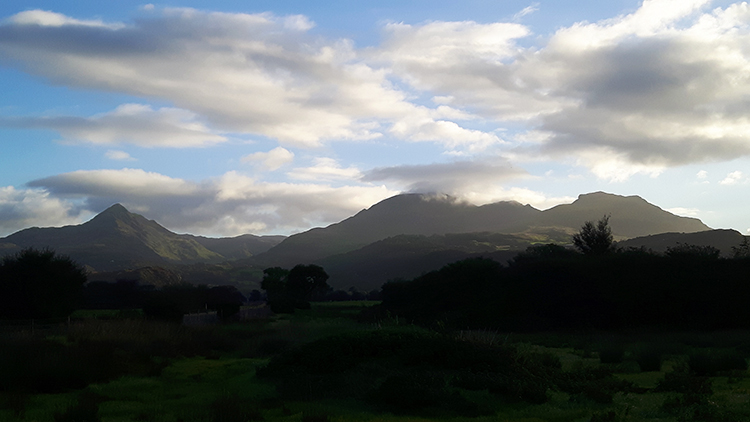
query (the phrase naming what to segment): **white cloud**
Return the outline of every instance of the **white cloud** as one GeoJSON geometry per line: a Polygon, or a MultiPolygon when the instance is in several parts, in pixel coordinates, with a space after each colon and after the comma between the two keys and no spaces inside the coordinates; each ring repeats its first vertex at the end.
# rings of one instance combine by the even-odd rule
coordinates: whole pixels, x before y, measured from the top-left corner
{"type": "Polygon", "coordinates": [[[311,181],[326,181],[343,180],[354,181],[360,178],[362,174],[358,168],[354,167],[342,168],[335,159],[323,157],[319,157],[314,160],[315,164],[313,166],[304,168],[296,168],[286,174],[292,179],[311,181]]]}
{"type": "Polygon", "coordinates": [[[123,151],[117,150],[108,150],[105,154],[105,155],[108,159],[120,161],[135,161],[135,157],[134,159],[129,153],[123,151]]]}
{"type": "Polygon", "coordinates": [[[29,187],[44,188],[57,195],[63,195],[81,197],[91,196],[112,197],[149,197],[157,199],[178,196],[191,195],[200,192],[199,186],[181,179],[173,178],[154,172],[147,172],[141,169],[124,168],[120,170],[81,170],[36,180],[28,183],[29,187]]]}
{"type": "Polygon", "coordinates": [[[246,233],[288,233],[306,230],[312,226],[325,225],[339,221],[379,201],[398,193],[383,186],[367,186],[357,185],[334,187],[324,183],[272,183],[259,181],[236,172],[229,172],[218,178],[192,182],[138,169],[75,171],[34,181],[28,184],[36,189],[30,191],[55,200],[61,206],[71,207],[69,200],[83,201],[89,211],[99,212],[117,201],[127,208],[155,220],[171,230],[209,235],[223,235],[230,236],[246,233]]]}
{"type": "MultiPolygon", "coordinates": [[[[557,31],[546,44],[530,48],[521,48],[516,41],[531,34],[527,28],[517,24],[480,24],[473,22],[434,22],[419,26],[395,24],[386,27],[388,38],[380,49],[380,59],[388,61],[397,75],[416,89],[424,91],[443,104],[448,98],[452,107],[471,111],[500,125],[514,121],[524,122],[531,133],[544,133],[546,138],[537,140],[514,152],[517,159],[555,159],[573,157],[600,177],[612,180],[624,180],[635,174],[657,175],[667,168],[693,163],[729,160],[750,154],[750,122],[746,98],[750,92],[750,55],[746,47],[749,42],[750,7],[743,2],[723,8],[703,11],[709,0],[651,0],[644,2],[635,12],[594,23],[583,22],[557,31]]],[[[515,140],[524,142],[523,134],[515,140]]]]}
{"type": "MultiPolygon", "coordinates": [[[[2,126],[55,129],[68,142],[169,147],[204,146],[226,141],[225,133],[255,133],[276,139],[285,146],[317,147],[330,140],[399,140],[437,143],[454,157],[501,151],[506,158],[532,161],[560,159],[585,167],[602,180],[623,181],[639,173],[655,177],[673,166],[727,160],[750,155],[750,122],[747,99],[750,95],[750,8],[744,2],[707,11],[708,0],[647,0],[635,12],[592,23],[583,21],[538,38],[520,23],[432,22],[417,25],[394,23],[383,26],[384,40],[379,46],[358,50],[350,39],[325,39],[309,32],[314,25],[307,17],[294,15],[213,13],[190,9],[153,8],[145,17],[127,24],[78,19],[40,10],[18,13],[0,25],[0,54],[24,70],[59,85],[116,92],[175,105],[166,109],[133,103],[92,117],[0,118],[2,126]]],[[[321,161],[309,168],[296,168],[288,174],[302,180],[342,180],[357,177],[359,169],[321,161]]],[[[281,148],[244,157],[272,171],[292,161],[289,149],[281,148]]],[[[406,186],[450,185],[450,180],[419,180],[403,177],[386,179],[406,186]]],[[[518,15],[533,12],[534,3],[518,15]]]]}
{"type": "Polygon", "coordinates": [[[724,185],[733,185],[737,184],[742,181],[743,177],[743,173],[740,171],[736,171],[729,173],[723,180],[719,182],[719,184],[724,185]]]}
{"type": "Polygon", "coordinates": [[[674,207],[676,208],[669,208],[664,210],[676,215],[688,217],[698,218],[701,213],[699,209],[695,208],[674,207]]]}
{"type": "Polygon", "coordinates": [[[373,169],[365,173],[361,180],[368,182],[376,182],[389,181],[394,185],[411,192],[426,193],[444,193],[463,198],[473,195],[477,198],[487,192],[491,192],[502,183],[528,175],[524,170],[514,167],[506,160],[497,156],[494,160],[470,161],[460,161],[422,165],[403,165],[373,169]]]}
{"type": "Polygon", "coordinates": [[[697,178],[701,180],[703,180],[707,178],[708,176],[708,172],[704,170],[700,170],[696,175],[697,178]]]}
{"type": "Polygon", "coordinates": [[[66,25],[73,26],[93,27],[111,29],[123,29],[125,25],[118,23],[113,23],[107,24],[100,20],[80,20],[71,18],[62,14],[56,13],[50,11],[36,10],[29,10],[13,15],[8,21],[14,24],[21,25],[33,25],[49,27],[61,27],[66,25]]]}
{"type": "Polygon", "coordinates": [[[245,163],[251,163],[255,162],[258,163],[265,168],[272,171],[280,168],[284,165],[290,163],[294,160],[294,153],[282,147],[278,147],[266,152],[258,152],[242,157],[241,161],[245,163]]]}
{"type": "Polygon", "coordinates": [[[202,123],[194,113],[176,108],[166,108],[154,109],[150,106],[139,104],[124,104],[110,112],[87,117],[64,116],[60,117],[46,117],[0,118],[0,126],[36,129],[52,129],[58,131],[66,143],[88,143],[100,145],[132,144],[144,147],[168,147],[172,148],[199,147],[216,144],[226,141],[225,137],[214,133],[202,123]]]}
{"type": "Polygon", "coordinates": [[[520,11],[513,16],[513,20],[515,21],[519,20],[525,16],[533,13],[539,10],[539,3],[535,2],[520,11]]]}
{"type": "Polygon", "coordinates": [[[91,214],[79,209],[69,202],[53,196],[47,191],[40,189],[17,189],[11,186],[0,187],[0,236],[4,236],[26,228],[33,227],[61,226],[78,223],[83,219],[91,216],[91,214]]]}
{"type": "MultiPolygon", "coordinates": [[[[204,144],[224,140],[217,132],[258,134],[277,139],[284,145],[315,147],[329,140],[363,140],[376,138],[406,115],[425,112],[408,100],[410,94],[397,89],[389,79],[391,71],[371,65],[349,40],[327,40],[307,33],[315,25],[304,16],[276,16],[270,13],[252,14],[213,13],[183,8],[168,8],[154,11],[130,25],[114,26],[82,25],[80,21],[54,13],[54,20],[47,12],[31,11],[16,15],[0,27],[0,53],[27,71],[62,85],[119,92],[144,98],[156,98],[171,102],[182,114],[169,122],[185,130],[180,123],[187,119],[193,131],[192,143],[204,144]],[[40,16],[56,25],[39,30],[23,23],[30,16],[40,16]]],[[[122,128],[111,117],[100,121],[83,120],[67,129],[65,136],[97,143],[130,142],[145,144],[145,140],[133,133],[135,125],[122,135],[116,135],[122,128]],[[128,136],[136,136],[136,141],[128,141],[128,136]]],[[[462,132],[455,122],[444,122],[431,116],[424,124],[431,140],[443,141],[429,124],[451,126],[448,142],[466,144],[480,138],[475,130],[462,132]]],[[[489,55],[494,45],[488,35],[483,50],[489,55]]],[[[402,135],[419,139],[416,129],[402,135]]],[[[175,140],[160,142],[172,146],[180,142],[175,140]]],[[[48,125],[62,131],[67,128],[48,125]]],[[[189,135],[183,130],[179,138],[189,135]]]]}

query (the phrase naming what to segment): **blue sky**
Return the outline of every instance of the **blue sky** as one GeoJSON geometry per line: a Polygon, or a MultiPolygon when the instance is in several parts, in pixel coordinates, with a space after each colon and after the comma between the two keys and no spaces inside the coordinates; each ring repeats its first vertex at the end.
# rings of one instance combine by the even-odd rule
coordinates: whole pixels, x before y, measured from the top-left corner
{"type": "Polygon", "coordinates": [[[257,1],[74,2],[5,0],[0,7],[0,237],[30,226],[56,226],[81,223],[116,202],[175,231],[214,236],[252,234],[288,234],[336,222],[400,192],[442,192],[476,204],[512,199],[542,209],[573,201],[579,194],[597,191],[639,196],[676,214],[697,217],[713,228],[734,228],[748,235],[750,191],[750,8],[744,3],[705,0],[597,1],[257,1]]]}

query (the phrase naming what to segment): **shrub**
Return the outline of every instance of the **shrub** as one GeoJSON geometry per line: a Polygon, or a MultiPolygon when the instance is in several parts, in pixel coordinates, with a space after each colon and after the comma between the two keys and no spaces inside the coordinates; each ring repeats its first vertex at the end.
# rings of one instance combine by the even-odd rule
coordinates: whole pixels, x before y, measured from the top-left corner
{"type": "Polygon", "coordinates": [[[647,372],[654,371],[660,371],[663,361],[663,348],[658,346],[647,346],[636,352],[635,357],[636,362],[639,364],[641,371],[647,372]]]}
{"type": "Polygon", "coordinates": [[[84,390],[79,396],[77,402],[74,406],[70,407],[63,412],[56,412],[53,416],[55,422],[101,422],[101,418],[98,416],[99,404],[104,401],[104,397],[98,394],[84,390]]]}
{"type": "Polygon", "coordinates": [[[182,321],[185,311],[179,299],[164,292],[158,291],[152,293],[146,301],[143,308],[144,315],[149,319],[177,323],[182,323],[182,321]]]}
{"type": "Polygon", "coordinates": [[[69,316],[77,306],[83,287],[87,280],[86,271],[67,256],[58,255],[53,251],[28,248],[14,255],[3,257],[0,267],[0,319],[60,318],[69,316]]]}
{"type": "Polygon", "coordinates": [[[625,349],[623,344],[618,342],[608,342],[600,348],[599,353],[600,362],[603,364],[612,364],[619,363],[623,362],[624,357],[625,349]]]}
{"type": "Polygon", "coordinates": [[[477,406],[463,397],[457,392],[448,390],[446,380],[442,375],[422,372],[414,372],[394,375],[388,378],[368,396],[370,401],[387,409],[398,412],[411,413],[430,408],[439,409],[440,413],[453,412],[464,415],[472,415],[477,413],[477,406]]]}
{"type": "Polygon", "coordinates": [[[735,370],[747,370],[748,365],[744,354],[734,349],[726,349],[722,350],[710,349],[709,350],[695,351],[689,354],[689,363],[690,369],[700,376],[715,376],[717,373],[735,370]]]}
{"type": "Polygon", "coordinates": [[[659,392],[668,391],[680,393],[693,396],[709,396],[713,393],[711,381],[708,377],[698,376],[687,372],[679,371],[665,373],[665,378],[658,383],[654,391],[659,392]]]}
{"type": "Polygon", "coordinates": [[[223,394],[216,398],[210,405],[210,420],[213,422],[238,422],[261,421],[265,419],[257,408],[249,405],[248,400],[242,398],[236,395],[229,395],[223,394]]]}

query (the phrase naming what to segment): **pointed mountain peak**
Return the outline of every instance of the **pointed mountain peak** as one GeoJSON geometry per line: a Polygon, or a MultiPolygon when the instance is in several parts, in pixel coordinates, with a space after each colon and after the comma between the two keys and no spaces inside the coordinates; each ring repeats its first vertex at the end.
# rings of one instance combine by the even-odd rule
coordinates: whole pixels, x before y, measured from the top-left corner
{"type": "Polygon", "coordinates": [[[131,214],[124,206],[119,203],[116,203],[100,213],[99,215],[127,215],[131,214]]]}
{"type": "Polygon", "coordinates": [[[148,226],[157,227],[162,230],[167,231],[155,222],[148,220],[141,215],[132,213],[119,203],[117,203],[103,211],[87,222],[82,225],[89,229],[98,229],[100,230],[105,228],[122,230],[126,227],[141,227],[135,231],[139,231],[144,227],[148,226]]]}

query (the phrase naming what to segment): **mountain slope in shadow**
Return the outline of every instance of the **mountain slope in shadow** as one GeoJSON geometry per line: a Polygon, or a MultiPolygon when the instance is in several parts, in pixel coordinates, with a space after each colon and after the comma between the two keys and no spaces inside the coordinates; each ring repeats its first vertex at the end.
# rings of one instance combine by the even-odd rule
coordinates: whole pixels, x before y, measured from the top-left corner
{"type": "Polygon", "coordinates": [[[412,194],[399,195],[385,200],[339,223],[294,235],[264,253],[255,256],[247,261],[260,266],[278,266],[287,267],[302,263],[311,263],[332,256],[357,250],[371,243],[399,235],[441,235],[453,233],[487,232],[509,234],[522,234],[527,237],[538,235],[544,239],[547,232],[564,232],[570,234],[577,232],[585,221],[595,221],[606,215],[611,215],[610,222],[614,235],[619,239],[673,231],[684,232],[706,231],[711,229],[697,219],[677,216],[649,203],[638,196],[622,196],[599,192],[579,196],[577,200],[571,204],[562,205],[543,211],[515,202],[501,202],[480,206],[469,204],[447,196],[412,194]]]}
{"type": "Polygon", "coordinates": [[[120,204],[115,204],[85,223],[57,228],[29,228],[0,239],[0,254],[11,253],[26,247],[50,248],[98,271],[110,271],[130,269],[148,265],[187,264],[207,262],[221,262],[230,258],[247,257],[254,253],[265,251],[280,241],[281,237],[260,238],[256,236],[241,236],[237,238],[221,239],[200,238],[192,235],[182,235],[171,232],[154,221],[130,212],[120,204]],[[228,256],[224,256],[221,252],[225,252],[228,256]]]}

